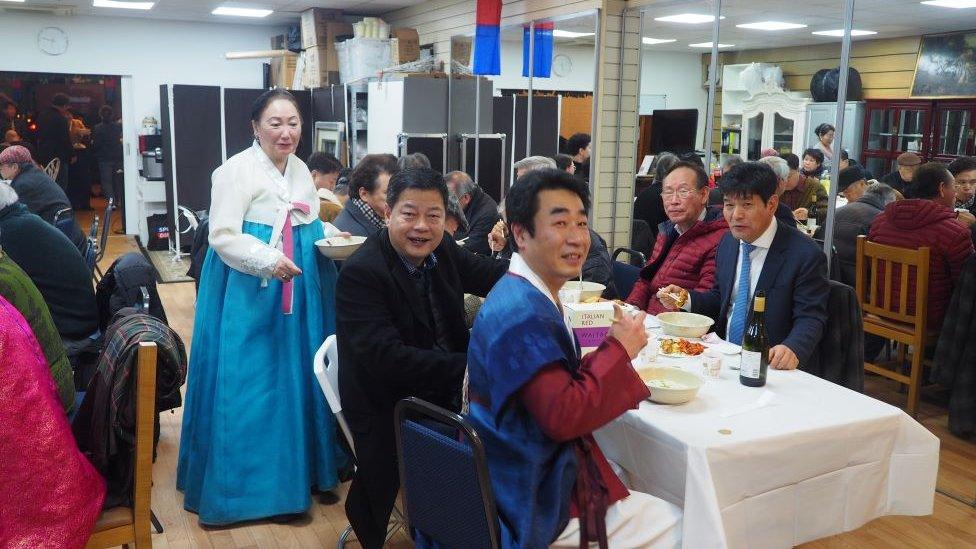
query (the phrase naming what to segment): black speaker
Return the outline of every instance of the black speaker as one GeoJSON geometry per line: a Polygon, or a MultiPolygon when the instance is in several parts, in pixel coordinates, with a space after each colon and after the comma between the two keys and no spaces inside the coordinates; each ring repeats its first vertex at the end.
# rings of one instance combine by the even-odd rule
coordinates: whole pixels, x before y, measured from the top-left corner
{"type": "MultiPolygon", "coordinates": [[[[837,101],[838,90],[839,86],[839,68],[823,69],[818,71],[813,75],[810,86],[810,92],[815,102],[833,102],[837,101]]],[[[859,73],[856,69],[849,67],[848,83],[846,99],[849,101],[857,101],[861,99],[863,94],[861,78],[859,73]]]]}

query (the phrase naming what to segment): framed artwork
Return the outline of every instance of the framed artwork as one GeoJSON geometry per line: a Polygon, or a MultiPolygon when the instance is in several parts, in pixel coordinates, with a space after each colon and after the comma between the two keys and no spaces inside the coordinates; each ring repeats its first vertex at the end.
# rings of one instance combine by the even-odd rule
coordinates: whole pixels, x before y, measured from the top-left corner
{"type": "Polygon", "coordinates": [[[917,61],[911,92],[911,98],[953,98],[976,97],[976,30],[948,34],[923,36],[917,61]]]}

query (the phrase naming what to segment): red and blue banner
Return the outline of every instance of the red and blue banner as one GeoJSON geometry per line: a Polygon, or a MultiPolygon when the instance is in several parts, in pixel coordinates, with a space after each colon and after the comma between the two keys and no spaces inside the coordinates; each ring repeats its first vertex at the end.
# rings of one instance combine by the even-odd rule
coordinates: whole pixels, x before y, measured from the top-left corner
{"type": "MultiPolygon", "coordinates": [[[[532,77],[550,78],[551,73],[553,54],[554,32],[554,23],[550,21],[535,22],[533,43],[534,57],[532,67],[532,77]]],[[[522,77],[529,77],[530,36],[532,32],[529,25],[523,27],[523,64],[522,77]]]]}
{"type": "Polygon", "coordinates": [[[476,15],[476,30],[474,40],[474,52],[472,72],[479,75],[499,75],[501,71],[500,62],[501,55],[500,48],[500,25],[502,0],[477,0],[476,15]]]}

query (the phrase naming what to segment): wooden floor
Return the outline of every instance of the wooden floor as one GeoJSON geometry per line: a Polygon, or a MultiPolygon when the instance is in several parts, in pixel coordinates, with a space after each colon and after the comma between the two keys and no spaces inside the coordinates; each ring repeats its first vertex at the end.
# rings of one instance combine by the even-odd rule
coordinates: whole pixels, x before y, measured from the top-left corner
{"type": "MultiPolygon", "coordinates": [[[[153,508],[164,527],[164,533],[153,535],[154,548],[255,548],[334,547],[340,534],[347,525],[342,503],[327,505],[316,502],[305,520],[287,525],[257,522],[231,528],[211,529],[200,527],[196,515],[183,510],[182,494],[174,488],[182,409],[161,416],[162,431],[153,472],[153,508]]],[[[976,508],[965,505],[941,494],[936,494],[934,515],[927,517],[887,517],[875,520],[855,531],[803,545],[805,549],[904,548],[976,548],[976,508]]],[[[923,401],[918,420],[942,440],[938,487],[970,500],[976,499],[976,443],[959,439],[948,433],[946,426],[947,416],[944,408],[923,401]]],[[[189,352],[192,343],[195,292],[193,283],[171,283],[157,286],[171,326],[182,338],[189,352]]],[[[905,398],[891,382],[870,375],[866,389],[870,395],[898,406],[903,405],[905,398]]],[[[104,270],[119,254],[137,249],[134,240],[125,236],[112,236],[102,266],[104,270]]],[[[410,541],[401,533],[387,546],[401,548],[411,547],[410,541]]],[[[339,495],[344,498],[348,483],[340,487],[339,495]]],[[[354,541],[349,547],[359,547],[354,541]]]]}

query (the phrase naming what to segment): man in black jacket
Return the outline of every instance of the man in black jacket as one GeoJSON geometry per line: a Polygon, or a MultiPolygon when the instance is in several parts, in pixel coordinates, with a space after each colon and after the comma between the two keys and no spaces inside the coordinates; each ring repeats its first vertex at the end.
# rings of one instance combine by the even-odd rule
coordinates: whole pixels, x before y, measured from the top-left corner
{"type": "Polygon", "coordinates": [[[70,133],[70,126],[68,109],[69,97],[61,92],[51,97],[51,108],[41,113],[38,117],[37,143],[39,156],[38,160],[44,165],[48,164],[53,158],[60,158],[61,164],[56,181],[63,188],[67,186],[69,165],[74,154],[70,133]]]}
{"type": "Polygon", "coordinates": [[[462,247],[477,254],[487,256],[492,255],[488,243],[488,234],[494,226],[501,218],[498,212],[498,204],[489,196],[463,171],[452,171],[445,175],[445,181],[448,187],[457,197],[468,223],[468,231],[460,230],[453,236],[459,241],[464,240],[462,247]]]}
{"type": "Polygon", "coordinates": [[[463,294],[468,293],[484,297],[508,268],[508,262],[478,256],[457,246],[453,239],[445,237],[444,226],[448,190],[440,173],[430,169],[418,168],[401,171],[390,180],[387,198],[391,211],[389,226],[368,238],[364,245],[343,264],[337,284],[336,301],[340,397],[353,437],[358,466],[346,502],[346,514],[361,544],[368,549],[381,548],[399,484],[396,462],[393,409],[398,401],[412,395],[453,410],[459,407],[469,334],[464,321],[463,294]]]}

